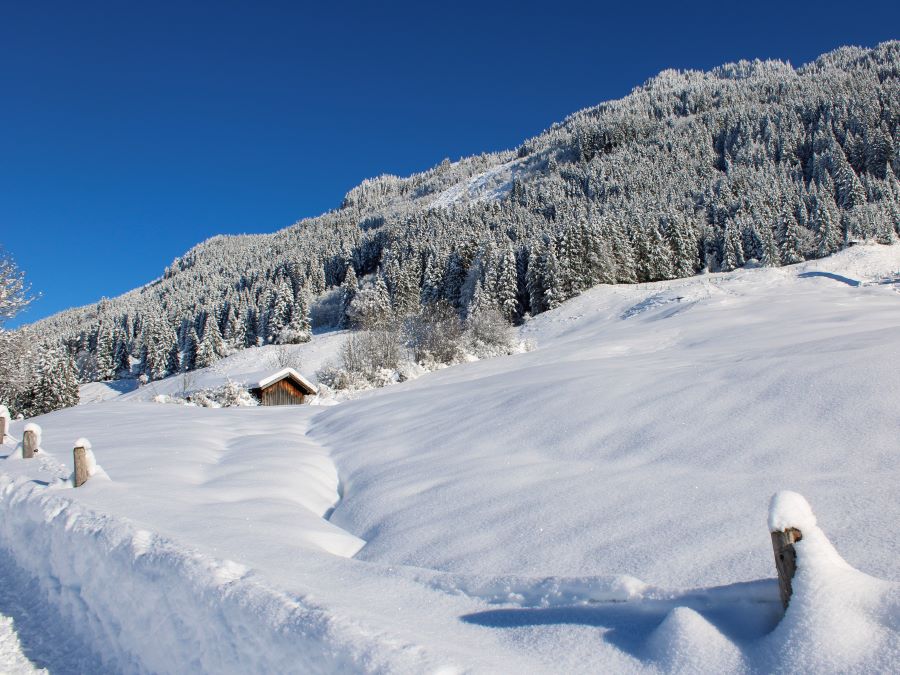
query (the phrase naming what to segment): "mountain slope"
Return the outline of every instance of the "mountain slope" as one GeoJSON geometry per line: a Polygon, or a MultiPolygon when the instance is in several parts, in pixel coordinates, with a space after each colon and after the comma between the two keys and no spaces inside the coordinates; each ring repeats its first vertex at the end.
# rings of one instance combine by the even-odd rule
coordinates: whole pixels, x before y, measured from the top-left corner
{"type": "MultiPolygon", "coordinates": [[[[858,239],[895,240],[900,220],[900,42],[889,42],[872,49],[842,48],[800,68],[774,61],[733,63],[708,72],[663,72],[624,98],[581,111],[512,151],[470,157],[403,179],[387,175],[367,181],[349,192],[340,208],[271,235],[215,237],[175,260],[160,279],[120,297],[39,321],[34,330],[47,342],[62,341],[85,379],[112,378],[132,368],[154,380],[180,368],[194,368],[191,341],[217,340],[213,359],[230,349],[279,340],[290,322],[302,322],[315,298],[343,281],[350,266],[358,277],[382,275],[395,312],[412,313],[422,304],[444,298],[465,315],[477,291],[513,321],[545,311],[599,282],[628,283],[689,276],[703,268],[730,271],[752,260],[771,267],[827,255],[858,239]]],[[[341,318],[313,307],[312,322],[326,325],[341,318]]]]}

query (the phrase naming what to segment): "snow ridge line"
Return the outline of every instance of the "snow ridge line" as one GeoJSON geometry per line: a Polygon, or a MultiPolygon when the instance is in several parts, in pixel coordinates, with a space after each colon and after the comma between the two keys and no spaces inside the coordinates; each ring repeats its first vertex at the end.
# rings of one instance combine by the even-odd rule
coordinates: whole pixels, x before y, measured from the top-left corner
{"type": "Polygon", "coordinates": [[[106,668],[119,672],[160,673],[201,672],[331,672],[361,669],[361,663],[370,663],[376,647],[360,627],[340,623],[323,608],[265,585],[243,566],[180,548],[172,541],[133,526],[130,522],[95,512],[31,481],[0,475],[0,547],[18,567],[17,576],[28,576],[32,591],[44,596],[21,603],[24,607],[39,602],[48,605],[53,621],[42,629],[78,638],[106,668]]]}

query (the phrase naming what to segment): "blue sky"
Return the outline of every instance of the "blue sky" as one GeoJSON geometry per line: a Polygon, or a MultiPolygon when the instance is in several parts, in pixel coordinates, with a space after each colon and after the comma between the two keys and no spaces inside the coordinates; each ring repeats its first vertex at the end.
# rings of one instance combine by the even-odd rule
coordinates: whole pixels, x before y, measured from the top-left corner
{"type": "Polygon", "coordinates": [[[845,43],[869,46],[900,37],[900,3],[757,2],[742,5],[722,3],[398,3],[210,2],[96,3],[88,2],[3,2],[0,11],[0,244],[12,254],[42,297],[19,321],[31,321],[64,308],[115,295],[156,278],[170,261],[201,240],[218,233],[269,232],[338,206],[345,192],[366,177],[386,172],[405,175],[463,155],[512,147],[575,110],[620,96],[664,68],[706,68],[742,58],[783,58],[797,65],[845,43]]]}

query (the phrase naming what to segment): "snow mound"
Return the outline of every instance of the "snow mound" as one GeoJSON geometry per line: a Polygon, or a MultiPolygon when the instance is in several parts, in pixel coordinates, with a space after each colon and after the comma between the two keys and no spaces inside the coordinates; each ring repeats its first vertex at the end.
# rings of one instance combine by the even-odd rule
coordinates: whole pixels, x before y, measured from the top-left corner
{"type": "Polygon", "coordinates": [[[688,607],[676,607],[668,613],[663,621],[647,640],[646,649],[652,660],[658,663],[662,669],[669,672],[686,673],[721,672],[739,672],[746,669],[741,649],[709,621],[698,612],[688,607]]]}
{"type": "Polygon", "coordinates": [[[789,655],[794,668],[808,672],[895,672],[900,659],[900,584],[875,578],[855,569],[844,560],[818,526],[810,506],[803,497],[790,491],[775,494],[770,512],[770,525],[778,528],[795,527],[801,530],[802,539],[794,544],[797,557],[797,569],[792,583],[793,593],[783,620],[763,645],[768,649],[759,662],[775,668],[779,655],[789,655]]]}

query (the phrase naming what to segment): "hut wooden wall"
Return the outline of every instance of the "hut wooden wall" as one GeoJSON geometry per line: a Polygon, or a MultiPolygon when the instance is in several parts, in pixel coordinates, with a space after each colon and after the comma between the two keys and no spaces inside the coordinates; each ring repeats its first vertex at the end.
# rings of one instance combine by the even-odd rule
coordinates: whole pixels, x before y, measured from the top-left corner
{"type": "Polygon", "coordinates": [[[288,380],[281,380],[262,390],[259,395],[261,404],[265,406],[286,405],[292,405],[303,404],[305,393],[288,380]]]}

